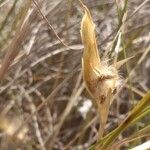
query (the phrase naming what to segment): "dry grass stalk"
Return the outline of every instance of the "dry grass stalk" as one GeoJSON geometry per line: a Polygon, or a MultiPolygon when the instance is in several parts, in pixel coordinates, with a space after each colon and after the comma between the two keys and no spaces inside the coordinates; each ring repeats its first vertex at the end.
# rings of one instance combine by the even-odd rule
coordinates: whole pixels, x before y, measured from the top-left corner
{"type": "Polygon", "coordinates": [[[37,16],[36,9],[31,9],[33,10],[29,11],[31,3],[30,1],[27,1],[26,8],[23,18],[20,24],[20,26],[17,30],[15,35],[10,44],[8,45],[7,50],[8,50],[3,60],[2,59],[2,63],[0,69],[0,80],[2,80],[8,69],[18,54],[20,50],[21,45],[26,38],[29,33],[30,29],[30,25],[31,23],[36,17],[37,16]]]}

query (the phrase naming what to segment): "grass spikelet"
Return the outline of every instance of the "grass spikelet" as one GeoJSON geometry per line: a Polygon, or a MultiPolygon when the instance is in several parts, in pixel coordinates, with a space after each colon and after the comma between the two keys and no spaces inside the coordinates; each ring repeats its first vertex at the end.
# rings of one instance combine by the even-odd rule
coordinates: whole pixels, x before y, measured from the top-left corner
{"type": "Polygon", "coordinates": [[[86,88],[96,103],[98,108],[100,119],[100,124],[99,137],[102,137],[107,120],[109,111],[110,103],[110,101],[118,85],[119,78],[118,73],[116,68],[111,65],[104,64],[101,62],[98,50],[97,45],[95,34],[95,26],[92,19],[90,12],[87,7],[83,4],[82,5],[83,7],[85,12],[81,24],[81,33],[82,41],[84,45],[84,49],[82,61],[83,73],[86,88]]]}

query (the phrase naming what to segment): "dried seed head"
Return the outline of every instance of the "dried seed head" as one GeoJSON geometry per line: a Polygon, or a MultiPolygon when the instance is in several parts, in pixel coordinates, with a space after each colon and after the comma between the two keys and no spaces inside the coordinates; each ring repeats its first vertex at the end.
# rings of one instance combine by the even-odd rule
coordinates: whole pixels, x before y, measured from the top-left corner
{"type": "Polygon", "coordinates": [[[93,99],[97,104],[100,116],[100,136],[102,136],[107,119],[109,110],[110,102],[115,90],[117,89],[119,78],[118,73],[116,68],[110,65],[104,64],[100,61],[100,58],[97,46],[95,35],[95,26],[93,22],[92,18],[88,9],[85,5],[82,4],[85,11],[81,24],[81,33],[82,41],[84,45],[84,49],[82,61],[83,75],[85,84],[88,91],[92,97],[93,99]]]}

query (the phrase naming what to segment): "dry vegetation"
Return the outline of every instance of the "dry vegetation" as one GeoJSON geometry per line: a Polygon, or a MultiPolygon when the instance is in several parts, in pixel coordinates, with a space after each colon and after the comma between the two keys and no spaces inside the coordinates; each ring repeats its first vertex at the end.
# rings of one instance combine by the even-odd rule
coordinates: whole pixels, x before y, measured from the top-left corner
{"type": "MultiPolygon", "coordinates": [[[[0,64],[1,62],[0,74],[0,149],[5,150],[13,149],[14,150],[19,149],[32,150],[36,149],[47,150],[87,150],[91,145],[95,143],[98,135],[99,123],[99,118],[95,104],[92,104],[91,98],[85,89],[82,77],[81,61],[83,50],[80,33],[80,27],[83,14],[83,10],[78,0],[0,0],[0,64]]],[[[111,62],[114,57],[120,60],[133,56],[135,57],[127,62],[119,71],[122,81],[122,85],[114,98],[114,102],[111,106],[105,131],[105,135],[117,127],[126,117],[129,111],[133,109],[138,101],[145,97],[150,101],[150,69],[150,0],[129,0],[125,10],[119,11],[123,8],[124,0],[94,0],[85,0],[84,2],[91,12],[96,27],[96,31],[98,46],[102,59],[106,59],[106,54],[111,62]],[[120,27],[122,36],[120,44],[117,44],[120,27]]],[[[150,118],[147,112],[150,112],[150,105],[148,101],[147,106],[147,110],[143,111],[146,115],[141,113],[144,117],[118,135],[116,140],[108,149],[116,149],[125,150],[136,146],[150,139],[150,118]]]]}

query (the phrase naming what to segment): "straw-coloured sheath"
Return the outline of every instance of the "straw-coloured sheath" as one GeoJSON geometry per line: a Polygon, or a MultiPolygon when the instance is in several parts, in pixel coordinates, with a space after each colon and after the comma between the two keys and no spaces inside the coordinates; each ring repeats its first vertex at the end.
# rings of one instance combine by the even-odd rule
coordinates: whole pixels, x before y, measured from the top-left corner
{"type": "Polygon", "coordinates": [[[116,68],[112,66],[105,65],[101,62],[97,46],[95,34],[95,26],[92,20],[91,14],[90,13],[88,9],[84,4],[83,7],[85,11],[81,24],[81,36],[84,47],[82,62],[83,76],[86,87],[93,100],[97,103],[99,113],[100,117],[100,129],[99,136],[101,137],[103,134],[106,123],[108,116],[110,101],[116,89],[118,84],[117,82],[119,78],[118,73],[116,68]]]}

